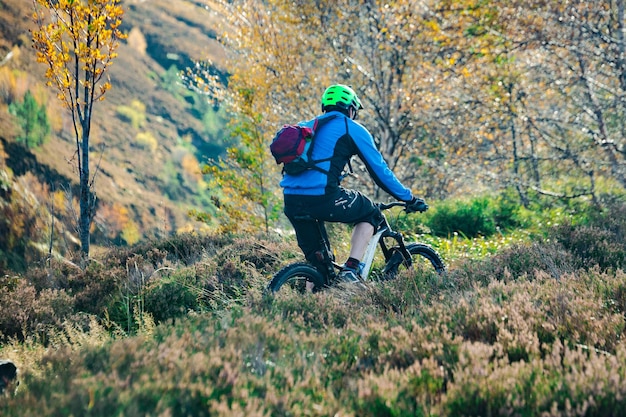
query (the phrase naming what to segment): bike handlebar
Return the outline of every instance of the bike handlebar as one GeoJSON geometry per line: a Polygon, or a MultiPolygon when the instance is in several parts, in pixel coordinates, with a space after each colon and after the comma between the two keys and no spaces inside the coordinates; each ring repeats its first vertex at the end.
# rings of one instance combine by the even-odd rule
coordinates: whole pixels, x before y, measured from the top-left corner
{"type": "Polygon", "coordinates": [[[384,203],[381,202],[377,204],[381,211],[389,209],[393,207],[400,206],[405,207],[406,209],[407,204],[406,202],[400,201],[392,201],[394,202],[384,203]]]}

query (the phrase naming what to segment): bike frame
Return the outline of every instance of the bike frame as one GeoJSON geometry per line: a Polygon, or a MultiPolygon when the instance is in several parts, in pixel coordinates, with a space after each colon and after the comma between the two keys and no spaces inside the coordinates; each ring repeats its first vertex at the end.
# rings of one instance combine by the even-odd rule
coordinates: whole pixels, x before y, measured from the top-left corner
{"type": "MultiPolygon", "coordinates": [[[[361,277],[363,281],[367,280],[373,263],[377,248],[380,247],[386,262],[390,259],[393,253],[390,247],[389,248],[383,238],[390,238],[394,239],[403,255],[407,267],[411,267],[412,261],[411,255],[407,250],[402,234],[392,230],[383,211],[395,206],[405,206],[405,203],[399,202],[394,202],[390,203],[377,203],[381,211],[382,219],[376,231],[369,242],[362,260],[363,267],[361,271],[361,277]]],[[[331,250],[330,242],[323,221],[315,220],[318,225],[322,239],[322,244],[323,252],[320,261],[327,265],[327,279],[331,280],[335,278],[336,274],[335,270],[340,270],[341,266],[334,261],[331,250]]]]}
{"type": "Polygon", "coordinates": [[[403,255],[407,267],[410,267],[412,263],[412,259],[411,255],[408,251],[404,242],[404,238],[402,234],[392,230],[384,214],[383,213],[383,218],[379,226],[378,230],[370,240],[367,247],[362,262],[365,263],[361,272],[361,276],[364,281],[368,278],[376,251],[379,246],[385,258],[385,262],[389,260],[393,253],[391,249],[387,245],[384,239],[388,237],[394,239],[403,255]]]}
{"type": "Polygon", "coordinates": [[[361,272],[361,276],[364,281],[367,280],[372,265],[376,250],[378,246],[379,240],[383,244],[382,238],[383,234],[389,229],[382,229],[373,235],[369,242],[367,247],[362,261],[364,265],[361,272]]]}

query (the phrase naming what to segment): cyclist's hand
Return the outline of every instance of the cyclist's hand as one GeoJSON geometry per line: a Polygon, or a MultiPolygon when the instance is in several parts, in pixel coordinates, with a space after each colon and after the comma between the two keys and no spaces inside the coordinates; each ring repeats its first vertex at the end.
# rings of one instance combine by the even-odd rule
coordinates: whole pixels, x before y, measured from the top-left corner
{"type": "Polygon", "coordinates": [[[423,199],[415,197],[411,200],[411,201],[407,203],[405,210],[407,213],[420,212],[425,212],[429,207],[423,199]]]}

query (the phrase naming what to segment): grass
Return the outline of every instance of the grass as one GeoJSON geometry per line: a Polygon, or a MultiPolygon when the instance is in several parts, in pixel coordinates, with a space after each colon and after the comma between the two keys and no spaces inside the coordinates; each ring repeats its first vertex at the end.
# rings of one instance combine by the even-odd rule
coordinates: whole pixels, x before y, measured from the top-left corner
{"type": "Polygon", "coordinates": [[[3,334],[0,356],[12,358],[21,369],[21,385],[16,395],[0,399],[1,415],[168,416],[264,415],[291,416],[430,416],[543,415],[617,416],[626,413],[626,346],[624,339],[626,304],[626,275],[623,268],[625,241],[618,239],[626,230],[620,204],[602,216],[588,219],[576,226],[566,222],[545,229],[543,234],[521,232],[474,239],[456,238],[432,240],[450,264],[449,273],[440,276],[428,271],[402,272],[397,280],[371,284],[367,290],[331,290],[303,296],[284,292],[272,297],[263,291],[271,274],[297,254],[292,240],[257,236],[240,237],[183,235],[109,252],[84,272],[59,265],[47,270],[30,270],[23,276],[4,277],[0,301],[14,307],[0,311],[0,328],[3,334]]]}

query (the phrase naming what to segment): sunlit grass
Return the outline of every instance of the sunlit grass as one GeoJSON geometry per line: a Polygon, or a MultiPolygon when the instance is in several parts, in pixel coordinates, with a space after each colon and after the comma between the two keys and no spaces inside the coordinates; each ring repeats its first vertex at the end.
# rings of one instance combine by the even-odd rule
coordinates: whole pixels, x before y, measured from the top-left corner
{"type": "Polygon", "coordinates": [[[444,238],[426,234],[416,235],[410,235],[406,238],[411,241],[415,241],[428,244],[437,250],[437,251],[447,264],[463,259],[481,259],[497,253],[516,244],[528,243],[532,241],[532,236],[531,232],[524,230],[509,232],[505,234],[498,234],[488,237],[481,236],[474,238],[467,238],[458,233],[454,233],[451,237],[444,238]]]}

